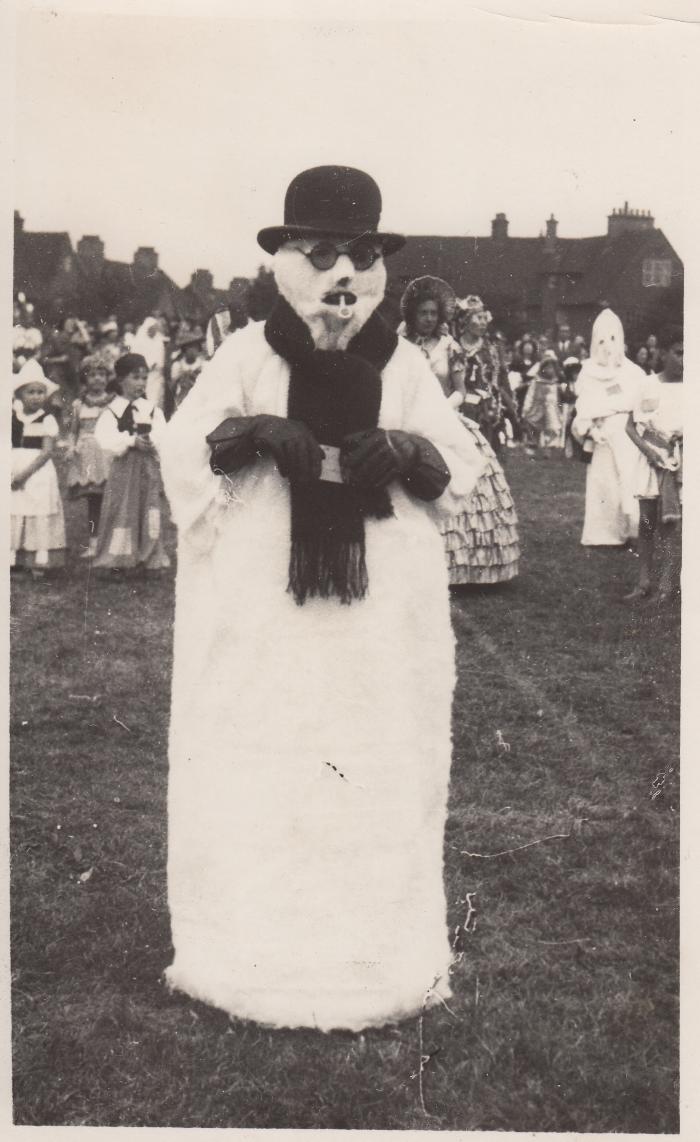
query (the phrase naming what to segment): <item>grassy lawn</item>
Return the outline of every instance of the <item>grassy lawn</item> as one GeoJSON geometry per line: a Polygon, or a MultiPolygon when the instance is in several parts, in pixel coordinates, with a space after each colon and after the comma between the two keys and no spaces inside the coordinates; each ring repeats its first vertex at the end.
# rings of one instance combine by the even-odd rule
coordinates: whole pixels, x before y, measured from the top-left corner
{"type": "MultiPolygon", "coordinates": [[[[430,1010],[422,1020],[364,1034],[267,1031],[166,991],[159,978],[171,955],[165,889],[167,742],[173,580],[100,582],[76,559],[60,582],[13,580],[12,939],[15,1122],[28,1125],[58,1125],[671,1132],[678,1129],[677,1046],[679,607],[627,609],[618,599],[634,582],[637,561],[631,552],[580,548],[584,467],[557,457],[530,460],[519,451],[508,454],[507,468],[520,513],[524,553],[521,579],[503,588],[467,590],[453,599],[459,662],[452,797],[446,840],[448,898],[457,956],[450,1009],[430,1010]]],[[[84,517],[68,506],[69,535],[75,552],[84,517]]]]}

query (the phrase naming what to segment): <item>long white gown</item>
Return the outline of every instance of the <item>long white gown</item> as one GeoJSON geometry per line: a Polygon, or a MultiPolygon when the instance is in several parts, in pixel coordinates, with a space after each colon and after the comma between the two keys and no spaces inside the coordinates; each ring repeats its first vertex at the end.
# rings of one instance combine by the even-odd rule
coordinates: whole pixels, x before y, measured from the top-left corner
{"type": "Polygon", "coordinates": [[[587,470],[586,483],[585,513],[581,544],[587,546],[620,545],[637,536],[639,524],[639,508],[635,493],[638,450],[626,432],[629,414],[637,405],[645,373],[627,358],[608,376],[596,375],[595,366],[585,362],[577,383],[576,415],[571,428],[578,440],[585,441],[587,437],[593,442],[592,458],[587,470]]]}
{"type": "Polygon", "coordinates": [[[394,518],[365,521],[369,595],[349,605],[314,598],[299,608],[286,590],[290,536],[288,485],[270,460],[259,460],[230,479],[211,474],[205,436],[227,416],[286,413],[290,367],[266,344],[262,324],[252,324],[225,340],[167,427],[160,448],[163,477],[179,532],[170,752],[168,890],[175,958],[167,974],[170,985],[235,1015],[274,1026],[358,1029],[400,1019],[420,1010],[426,996],[449,995],[450,950],[443,883],[443,839],[451,756],[450,715],[455,673],[446,570],[436,518],[454,514],[477,480],[483,461],[446,401],[420,350],[402,340],[384,371],[379,425],[425,435],[439,448],[453,475],[447,491],[431,506],[413,499],[397,484],[390,487],[394,518]]]}

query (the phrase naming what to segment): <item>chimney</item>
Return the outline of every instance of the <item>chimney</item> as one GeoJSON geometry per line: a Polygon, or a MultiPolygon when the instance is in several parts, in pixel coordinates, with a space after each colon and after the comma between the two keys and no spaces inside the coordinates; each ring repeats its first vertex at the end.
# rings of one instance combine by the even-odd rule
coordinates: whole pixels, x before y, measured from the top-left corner
{"type": "Polygon", "coordinates": [[[14,236],[15,242],[19,237],[23,236],[24,230],[24,220],[18,211],[14,210],[14,236]]]}
{"type": "Polygon", "coordinates": [[[85,268],[91,270],[98,269],[102,264],[104,260],[104,244],[98,236],[92,235],[85,235],[78,241],[76,249],[78,258],[85,268]]]}
{"type": "Polygon", "coordinates": [[[508,239],[508,221],[505,213],[497,213],[492,222],[492,238],[498,241],[502,241],[508,239]]]}
{"type": "Polygon", "coordinates": [[[212,273],[206,269],[197,269],[191,275],[190,286],[197,292],[204,292],[212,290],[214,286],[212,273]]]}
{"type": "Polygon", "coordinates": [[[155,273],[158,268],[158,255],[156,250],[152,247],[139,247],[136,251],[133,258],[133,264],[134,268],[147,275],[155,273]]]}
{"type": "Polygon", "coordinates": [[[622,233],[650,231],[654,228],[655,219],[648,210],[642,211],[630,208],[627,200],[621,209],[614,209],[608,217],[608,236],[615,237],[622,233]]]}
{"type": "Polygon", "coordinates": [[[552,250],[556,248],[557,236],[557,230],[558,222],[552,213],[546,223],[546,228],[545,247],[552,250]]]}

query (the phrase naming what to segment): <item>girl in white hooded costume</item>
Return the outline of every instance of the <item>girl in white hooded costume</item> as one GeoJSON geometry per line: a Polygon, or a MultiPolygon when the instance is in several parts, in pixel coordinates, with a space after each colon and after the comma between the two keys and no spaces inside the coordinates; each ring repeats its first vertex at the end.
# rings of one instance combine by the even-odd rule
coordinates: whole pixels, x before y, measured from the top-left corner
{"type": "MultiPolygon", "coordinates": [[[[285,203],[285,226],[261,231],[259,241],[273,256],[281,300],[266,324],[252,323],[225,340],[166,429],[160,449],[164,481],[179,533],[170,758],[168,890],[175,958],[166,975],[171,986],[237,1015],[275,1026],[360,1029],[404,1018],[449,990],[450,957],[442,857],[451,750],[450,720],[455,658],[439,514],[453,514],[480,474],[482,461],[445,399],[420,350],[394,335],[375,313],[387,280],[382,254],[399,248],[401,236],[376,233],[381,201],[373,179],[349,168],[316,168],[293,179],[285,203]],[[349,404],[365,374],[359,351],[381,341],[375,426],[338,446],[290,415],[308,397],[309,368],[338,364],[349,404]],[[376,502],[360,519],[364,535],[328,560],[306,497],[326,514],[338,487],[343,498],[349,480],[376,502]],[[421,477],[439,473],[428,496],[421,477]],[[360,240],[374,244],[370,265],[360,240]]],[[[324,404],[327,432],[332,435],[335,408],[324,404]]],[[[326,372],[319,393],[336,381],[326,372]]]]}
{"type": "Polygon", "coordinates": [[[592,456],[587,468],[585,514],[581,543],[586,546],[622,545],[638,535],[639,509],[635,494],[637,452],[626,431],[630,411],[637,406],[641,385],[645,376],[641,369],[625,356],[623,327],[618,317],[608,308],[597,316],[592,329],[590,357],[584,361],[577,383],[576,413],[571,432],[592,456]]]}

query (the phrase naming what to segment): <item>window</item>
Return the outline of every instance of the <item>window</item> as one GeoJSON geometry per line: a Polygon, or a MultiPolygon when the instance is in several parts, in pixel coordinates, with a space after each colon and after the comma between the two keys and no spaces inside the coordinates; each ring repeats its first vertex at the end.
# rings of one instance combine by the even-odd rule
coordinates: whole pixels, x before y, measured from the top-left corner
{"type": "Polygon", "coordinates": [[[645,259],[643,263],[642,272],[642,283],[644,287],[658,286],[665,287],[670,286],[671,282],[672,264],[670,259],[645,259]]]}
{"type": "Polygon", "coordinates": [[[66,256],[63,260],[63,269],[65,273],[69,273],[72,268],[72,260],[71,256],[66,256]]]}

